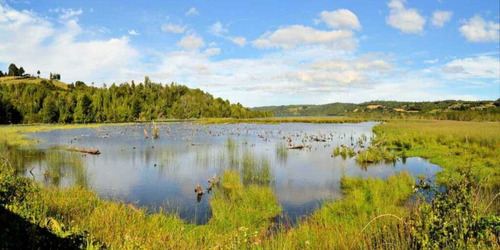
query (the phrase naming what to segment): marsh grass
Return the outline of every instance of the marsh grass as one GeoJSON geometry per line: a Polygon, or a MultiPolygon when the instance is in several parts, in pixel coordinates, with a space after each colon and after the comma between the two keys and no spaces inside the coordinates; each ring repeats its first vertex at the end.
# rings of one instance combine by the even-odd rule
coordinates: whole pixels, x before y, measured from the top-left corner
{"type": "Polygon", "coordinates": [[[246,123],[267,124],[290,123],[359,123],[368,121],[367,119],[361,118],[334,117],[333,117],[288,117],[284,118],[259,118],[245,119],[223,118],[213,118],[201,119],[196,123],[205,125],[214,124],[229,124],[246,123]]]}
{"type": "Polygon", "coordinates": [[[444,168],[437,176],[437,182],[445,184],[459,177],[458,171],[465,166],[471,166],[472,174],[476,179],[485,179],[484,185],[498,191],[500,187],[500,122],[470,122],[448,121],[401,121],[397,120],[375,126],[374,131],[377,136],[371,144],[376,145],[367,151],[368,155],[360,154],[357,161],[362,161],[366,158],[384,159],[389,158],[423,157],[444,168]]]}

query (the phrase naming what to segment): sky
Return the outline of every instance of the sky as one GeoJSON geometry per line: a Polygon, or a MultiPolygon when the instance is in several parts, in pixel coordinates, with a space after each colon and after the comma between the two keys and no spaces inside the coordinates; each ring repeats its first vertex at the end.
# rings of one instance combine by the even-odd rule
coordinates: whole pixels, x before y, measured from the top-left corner
{"type": "Polygon", "coordinates": [[[500,47],[499,0],[362,0],[312,1],[290,0],[286,1],[264,0],[238,1],[183,0],[176,1],[154,0],[107,1],[93,0],[0,0],[0,67],[4,72],[12,62],[34,75],[38,69],[45,78],[52,72],[61,74],[62,80],[69,83],[79,80],[99,86],[133,81],[140,82],[148,75],[154,82],[169,83],[174,82],[203,90],[216,96],[251,107],[270,105],[303,104],[320,104],[336,102],[361,102],[373,100],[428,101],[450,99],[473,100],[497,100],[500,96],[500,47]]]}

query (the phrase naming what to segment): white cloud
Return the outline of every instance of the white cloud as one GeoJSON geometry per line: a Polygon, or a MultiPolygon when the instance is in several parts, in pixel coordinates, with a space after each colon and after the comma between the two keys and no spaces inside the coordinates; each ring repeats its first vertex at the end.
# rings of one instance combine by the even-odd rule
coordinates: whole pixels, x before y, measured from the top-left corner
{"type": "Polygon", "coordinates": [[[61,73],[63,80],[69,82],[78,80],[99,82],[104,81],[125,81],[129,65],[137,61],[139,53],[131,46],[127,37],[80,41],[76,38],[84,32],[76,19],[60,21],[61,25],[56,25],[49,20],[29,11],[19,11],[0,4],[0,56],[0,62],[7,64],[13,62],[24,67],[29,74],[40,70],[44,76],[51,72],[61,73]]]}
{"type": "Polygon", "coordinates": [[[346,9],[339,9],[339,10],[328,12],[329,11],[324,11],[320,13],[320,16],[323,21],[324,22],[329,26],[336,29],[350,29],[359,30],[361,29],[361,25],[356,15],[350,11],[346,9]]]}
{"type": "Polygon", "coordinates": [[[437,10],[433,12],[432,20],[432,24],[436,27],[443,27],[445,24],[446,23],[450,21],[452,16],[452,12],[450,11],[441,11],[437,10]]]}
{"type": "Polygon", "coordinates": [[[404,5],[405,0],[392,0],[387,4],[390,9],[390,13],[386,20],[387,24],[393,27],[398,29],[404,33],[422,33],[426,22],[426,19],[415,9],[406,9],[404,5]]]}
{"type": "Polygon", "coordinates": [[[226,35],[229,31],[227,27],[224,26],[221,22],[217,21],[209,27],[208,32],[213,35],[223,38],[232,42],[242,47],[246,45],[246,38],[241,36],[235,37],[230,36],[226,35]]]}
{"type": "Polygon", "coordinates": [[[460,33],[470,42],[499,42],[500,23],[496,23],[491,21],[487,22],[479,15],[475,15],[475,16],[466,21],[464,25],[459,28],[460,33]]]}
{"type": "Polygon", "coordinates": [[[479,56],[477,57],[472,57],[461,59],[457,59],[450,62],[444,65],[441,69],[445,74],[445,78],[458,79],[466,79],[479,78],[494,79],[497,83],[500,79],[500,64],[499,59],[491,56],[479,56]]]}
{"type": "Polygon", "coordinates": [[[212,56],[215,55],[220,54],[221,50],[220,48],[209,48],[205,50],[204,53],[204,54],[208,56],[212,56]]]}
{"type": "Polygon", "coordinates": [[[195,7],[193,7],[189,9],[185,14],[187,16],[195,15],[199,15],[199,13],[195,7]]]}
{"type": "Polygon", "coordinates": [[[356,47],[355,41],[353,39],[353,31],[341,30],[327,31],[317,30],[313,28],[300,25],[293,25],[291,26],[285,27],[272,32],[268,32],[253,42],[253,45],[259,48],[280,48],[289,49],[299,45],[312,45],[316,44],[331,45],[339,45],[341,49],[352,50],[356,47]]]}
{"type": "Polygon", "coordinates": [[[183,48],[188,51],[194,51],[199,49],[200,48],[205,46],[205,44],[202,38],[196,34],[194,32],[193,34],[189,34],[183,37],[177,44],[179,46],[183,48]]]}
{"type": "Polygon", "coordinates": [[[342,71],[346,70],[350,68],[350,64],[348,62],[339,60],[330,60],[328,61],[319,61],[311,65],[311,68],[318,69],[320,69],[332,71],[342,71]]]}
{"type": "Polygon", "coordinates": [[[233,38],[229,38],[232,42],[240,46],[241,47],[245,46],[246,44],[246,38],[244,37],[231,37],[233,38]]]}
{"type": "Polygon", "coordinates": [[[162,30],[165,32],[176,33],[183,33],[185,31],[185,27],[183,26],[171,24],[167,24],[162,26],[162,30]]]}
{"type": "Polygon", "coordinates": [[[440,61],[439,60],[438,58],[434,58],[436,59],[425,60],[424,63],[430,64],[434,64],[440,61]]]}
{"type": "Polygon", "coordinates": [[[216,22],[209,27],[208,31],[212,34],[216,36],[222,36],[223,34],[228,32],[227,28],[224,27],[222,23],[218,21],[219,22],[216,22]]]}
{"type": "Polygon", "coordinates": [[[75,10],[71,9],[62,9],[62,13],[63,13],[60,17],[60,18],[65,19],[70,19],[77,16],[81,15],[83,13],[82,9],[75,10]]]}
{"type": "Polygon", "coordinates": [[[129,30],[128,33],[129,35],[136,36],[140,35],[138,32],[133,29],[131,30],[129,30]]]}

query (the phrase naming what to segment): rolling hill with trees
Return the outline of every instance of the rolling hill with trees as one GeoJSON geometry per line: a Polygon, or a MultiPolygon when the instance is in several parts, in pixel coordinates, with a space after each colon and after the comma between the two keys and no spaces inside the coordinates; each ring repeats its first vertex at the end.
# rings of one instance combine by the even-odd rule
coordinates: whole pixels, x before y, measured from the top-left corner
{"type": "Polygon", "coordinates": [[[399,118],[412,118],[471,121],[475,120],[488,121],[500,121],[500,99],[494,101],[472,101],[450,100],[427,102],[410,102],[388,101],[373,101],[356,104],[352,103],[334,103],[319,105],[294,105],[272,106],[256,107],[251,110],[265,112],[270,112],[276,116],[340,116],[359,117],[372,119],[399,118]]]}
{"type": "Polygon", "coordinates": [[[86,123],[147,121],[169,119],[212,118],[250,118],[271,116],[269,112],[253,111],[238,104],[232,104],[227,100],[220,98],[215,98],[199,89],[193,89],[173,83],[165,85],[153,82],[146,76],[144,82],[136,84],[135,82],[99,87],[89,86],[81,81],[77,81],[73,84],[66,84],[60,81],[61,74],[50,73],[52,79],[45,79],[24,74],[24,68],[21,74],[19,69],[12,63],[7,74],[2,73],[0,80],[0,124],[21,123],[86,123]]]}

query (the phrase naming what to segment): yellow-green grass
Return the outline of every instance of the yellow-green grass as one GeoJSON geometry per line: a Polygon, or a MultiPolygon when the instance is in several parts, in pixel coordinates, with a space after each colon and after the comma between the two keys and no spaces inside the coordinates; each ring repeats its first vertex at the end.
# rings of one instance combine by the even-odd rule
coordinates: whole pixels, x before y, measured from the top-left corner
{"type": "Polygon", "coordinates": [[[246,123],[267,124],[290,123],[356,123],[365,122],[369,120],[362,118],[335,117],[285,117],[283,118],[252,118],[246,119],[224,118],[211,118],[201,119],[196,123],[205,125],[214,124],[229,124],[246,123]]]}
{"type": "MultiPolygon", "coordinates": [[[[161,211],[157,213],[149,213],[144,209],[139,208],[119,202],[113,202],[102,200],[93,192],[82,187],[60,188],[41,188],[31,182],[32,188],[26,188],[24,199],[11,199],[11,203],[4,206],[9,210],[20,215],[30,222],[46,228],[61,237],[67,237],[71,235],[82,235],[91,246],[102,246],[113,249],[134,249],[141,248],[146,249],[197,248],[250,248],[258,245],[268,236],[272,218],[276,217],[282,210],[270,188],[253,185],[243,186],[238,173],[234,170],[228,170],[223,173],[221,186],[215,189],[211,203],[213,214],[209,222],[205,225],[197,225],[185,223],[176,215],[161,211]]],[[[3,170],[0,174],[0,184],[4,185],[13,177],[3,170]]],[[[19,198],[19,193],[14,193],[14,197],[19,198]]],[[[20,180],[18,186],[24,186],[20,180]]],[[[8,182],[7,187],[12,187],[8,182]]]]}
{"type": "MultiPolygon", "coordinates": [[[[500,122],[475,122],[420,120],[393,120],[374,127],[374,131],[377,136],[372,143],[375,147],[371,150],[385,152],[395,149],[399,156],[408,157],[423,157],[444,168],[438,175],[438,181],[442,183],[455,179],[457,168],[470,167],[476,178],[484,179],[483,184],[495,186],[497,190],[500,185],[500,122]]],[[[366,157],[362,153],[358,158],[366,157]]],[[[382,155],[394,156],[385,153],[382,155]]]]}
{"type": "Polygon", "coordinates": [[[284,229],[265,242],[266,248],[281,249],[368,249],[389,247],[402,249],[407,248],[410,243],[406,228],[404,228],[403,220],[408,214],[407,210],[402,208],[403,204],[413,193],[414,180],[409,173],[403,172],[389,177],[386,181],[378,179],[363,179],[343,176],[341,182],[344,198],[337,202],[325,202],[322,207],[291,230],[284,229]],[[371,222],[376,216],[381,216],[371,222]]]}
{"type": "MultiPolygon", "coordinates": [[[[6,76],[4,77],[0,77],[0,84],[19,84],[23,83],[28,84],[41,84],[41,81],[44,80],[49,81],[49,80],[42,78],[33,77],[29,78],[24,77],[12,76],[6,76]]],[[[62,89],[67,89],[68,87],[69,86],[65,83],[57,80],[52,80],[52,83],[57,87],[64,88],[62,89]]]]}
{"type": "Polygon", "coordinates": [[[28,137],[27,133],[41,132],[59,129],[68,129],[89,128],[93,128],[111,124],[46,124],[39,124],[37,125],[0,125],[0,144],[7,144],[11,146],[32,146],[36,145],[37,141],[28,137]]]}

